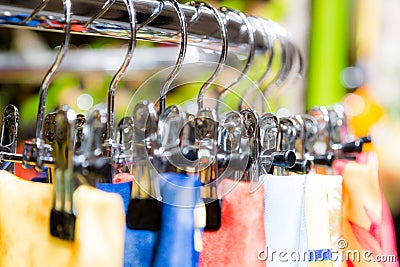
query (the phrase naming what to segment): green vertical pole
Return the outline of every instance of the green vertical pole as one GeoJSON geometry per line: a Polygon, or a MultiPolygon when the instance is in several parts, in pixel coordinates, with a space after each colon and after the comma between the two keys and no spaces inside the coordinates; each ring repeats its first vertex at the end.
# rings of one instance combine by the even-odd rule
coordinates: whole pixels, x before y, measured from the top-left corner
{"type": "Polygon", "coordinates": [[[351,0],[312,0],[311,17],[311,31],[310,35],[308,83],[306,95],[306,108],[310,108],[317,105],[331,105],[341,100],[346,91],[341,82],[340,77],[341,72],[347,66],[349,39],[348,41],[349,25],[349,13],[351,6],[351,0]]]}

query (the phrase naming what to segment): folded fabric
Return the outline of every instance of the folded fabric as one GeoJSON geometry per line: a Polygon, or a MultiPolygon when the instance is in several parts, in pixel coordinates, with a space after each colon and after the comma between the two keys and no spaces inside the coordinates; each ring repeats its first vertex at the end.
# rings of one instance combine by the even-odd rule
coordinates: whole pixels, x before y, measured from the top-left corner
{"type": "MultiPolygon", "coordinates": [[[[156,243],[158,236],[158,232],[151,231],[145,230],[137,230],[128,228],[124,225],[125,232],[124,251],[124,267],[148,267],[152,266],[152,261],[156,243]]],[[[125,214],[126,214],[130,200],[131,196],[132,182],[127,182],[125,183],[114,184],[106,183],[98,183],[96,186],[97,188],[107,192],[117,193],[122,196],[124,205],[125,214]]]]}
{"type": "Polygon", "coordinates": [[[204,204],[200,196],[200,183],[198,177],[174,173],[164,173],[161,178],[161,193],[163,198],[162,211],[162,219],[160,237],[154,256],[153,267],[185,267],[198,266],[199,258],[199,251],[195,250],[196,244],[194,243],[200,241],[195,239],[195,234],[198,238],[196,219],[205,222],[205,218],[195,218],[195,212],[198,216],[200,214],[194,210],[196,206],[204,208],[204,204]]]}
{"type": "Polygon", "coordinates": [[[265,254],[268,267],[272,267],[291,266],[296,267],[308,265],[308,254],[307,235],[304,198],[305,196],[305,175],[280,176],[268,175],[264,184],[265,192],[265,226],[267,246],[268,249],[265,254]]]}
{"type": "Polygon", "coordinates": [[[309,255],[309,266],[332,266],[332,254],[330,234],[329,220],[328,197],[327,182],[324,178],[324,175],[311,173],[306,176],[305,197],[305,205],[308,247],[309,255]]]}
{"type": "MultiPolygon", "coordinates": [[[[328,202],[329,224],[330,230],[331,248],[335,251],[340,251],[339,246],[338,248],[338,243],[341,237],[341,220],[342,198],[342,191],[343,193],[342,187],[343,179],[341,175],[317,175],[325,181],[327,186],[328,202]]],[[[341,260],[334,260],[333,263],[335,267],[341,267],[343,264],[341,260]]]]}
{"type": "Polygon", "coordinates": [[[53,202],[53,188],[52,184],[35,183],[23,180],[4,171],[0,171],[0,266],[30,266],[34,267],[51,266],[70,267],[102,266],[106,267],[113,266],[122,266],[123,252],[123,244],[125,219],[122,201],[119,195],[102,192],[94,188],[82,186],[77,189],[74,194],[74,201],[77,211],[77,216],[75,232],[75,240],[72,242],[61,240],[50,235],[50,212],[53,202]]]}
{"type": "Polygon", "coordinates": [[[265,262],[258,259],[258,250],[265,250],[265,237],[263,211],[263,201],[264,197],[263,192],[263,186],[253,193],[249,193],[250,183],[246,182],[235,182],[229,179],[225,179],[220,183],[221,191],[227,192],[222,201],[222,214],[221,228],[216,231],[204,231],[203,236],[204,247],[200,257],[200,266],[205,267],[218,267],[233,266],[250,267],[265,266],[265,262]]]}
{"type": "Polygon", "coordinates": [[[345,244],[344,251],[352,250],[361,252],[360,260],[350,258],[346,258],[347,262],[347,266],[371,266],[399,266],[396,249],[395,237],[392,218],[389,211],[387,204],[380,188],[378,170],[375,164],[361,164],[354,162],[337,161],[335,168],[338,171],[342,171],[343,181],[343,197],[342,220],[342,233],[345,244]],[[365,257],[362,253],[366,251],[372,252],[365,257]],[[384,257],[386,261],[381,261],[384,257]]]}

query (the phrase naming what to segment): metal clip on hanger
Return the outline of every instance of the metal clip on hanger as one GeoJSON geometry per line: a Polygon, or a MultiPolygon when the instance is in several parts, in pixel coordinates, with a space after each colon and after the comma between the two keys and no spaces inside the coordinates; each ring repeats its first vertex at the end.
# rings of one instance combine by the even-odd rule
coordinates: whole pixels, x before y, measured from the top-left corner
{"type": "Polygon", "coordinates": [[[152,166],[151,162],[156,162],[155,159],[154,149],[156,145],[157,118],[158,120],[157,112],[153,103],[144,101],[137,104],[133,112],[134,128],[134,155],[133,153],[135,181],[132,184],[131,198],[129,204],[126,218],[128,227],[132,229],[158,231],[161,226],[161,197],[158,178],[152,166]]]}
{"type": "Polygon", "coordinates": [[[115,174],[125,172],[129,172],[133,166],[130,165],[133,161],[133,153],[134,131],[134,125],[133,118],[128,116],[122,118],[118,124],[116,130],[116,139],[117,151],[114,156],[115,170],[115,174]]]}
{"type": "MultiPolygon", "coordinates": [[[[49,113],[45,116],[43,133],[44,141],[45,144],[51,147],[50,152],[49,151],[50,157],[51,157],[55,159],[55,150],[56,150],[55,146],[55,142],[56,120],[56,112],[53,112],[49,113]]],[[[56,166],[48,168],[48,169],[46,173],[47,178],[46,181],[48,183],[53,183],[53,180],[55,176],[55,167],[56,166]]]]}
{"type": "MultiPolygon", "coordinates": [[[[43,131],[44,141],[45,144],[51,147],[49,153],[51,158],[55,158],[56,156],[55,138],[56,126],[56,112],[51,112],[46,115],[44,122],[44,127],[43,131]]],[[[75,120],[75,130],[74,145],[73,149],[75,153],[79,154],[82,141],[82,137],[83,127],[87,119],[82,114],[78,114],[75,120]]],[[[49,167],[46,173],[47,176],[46,183],[53,183],[55,175],[55,166],[51,166],[53,167],[49,167]]]]}
{"type": "MultiPolygon", "coordinates": [[[[242,140],[242,149],[247,149],[250,155],[250,168],[245,171],[244,178],[246,181],[250,182],[252,188],[253,184],[258,184],[259,173],[259,169],[260,144],[259,146],[260,138],[260,118],[258,114],[255,110],[249,108],[240,111],[241,116],[242,114],[244,129],[243,127],[242,140]]],[[[253,191],[251,187],[249,191],[253,191]]]]}
{"type": "MultiPolygon", "coordinates": [[[[334,159],[344,158],[345,159],[355,159],[354,155],[361,152],[364,139],[359,139],[352,142],[348,142],[342,143],[342,138],[341,133],[347,131],[342,129],[342,126],[345,127],[345,115],[338,110],[328,111],[327,107],[314,107],[307,112],[317,120],[318,129],[317,141],[314,146],[313,160],[315,164],[325,166],[331,167],[334,159]]],[[[368,141],[368,137],[364,140],[368,141]]]]}
{"type": "MultiPolygon", "coordinates": [[[[12,153],[16,154],[17,144],[17,136],[18,132],[19,114],[18,109],[13,105],[10,104],[5,107],[2,117],[1,135],[0,140],[0,151],[5,152],[12,153]]],[[[15,163],[9,162],[0,162],[1,170],[6,170],[11,173],[14,173],[15,167],[15,163]]]]}
{"type": "Polygon", "coordinates": [[[278,144],[278,151],[273,154],[273,166],[278,167],[278,171],[279,175],[287,175],[286,168],[290,168],[293,167],[296,161],[296,155],[294,151],[295,147],[295,141],[297,132],[292,121],[284,118],[279,119],[278,144]]]}
{"type": "Polygon", "coordinates": [[[292,146],[296,154],[296,161],[293,167],[286,168],[286,172],[287,171],[299,174],[307,174],[311,171],[312,165],[312,161],[306,157],[305,149],[306,131],[306,126],[304,121],[301,115],[295,115],[288,118],[292,121],[292,122],[296,130],[296,136],[294,142],[292,146]]]}
{"type": "Polygon", "coordinates": [[[244,172],[250,167],[250,157],[249,153],[243,153],[241,150],[241,143],[243,128],[243,117],[239,112],[231,111],[226,113],[222,122],[220,125],[218,137],[218,170],[220,179],[229,178],[237,182],[239,182],[243,176],[244,172]]]}
{"type": "Polygon", "coordinates": [[[106,136],[105,137],[106,129],[107,113],[105,108],[95,107],[90,113],[87,118],[85,126],[82,133],[84,140],[82,144],[80,153],[74,156],[74,172],[78,179],[82,183],[86,183],[92,186],[96,186],[97,183],[111,183],[111,179],[112,167],[110,162],[110,158],[103,157],[102,151],[106,136]]]}
{"type": "Polygon", "coordinates": [[[80,153],[83,139],[83,130],[85,126],[86,122],[86,119],[84,115],[82,114],[78,114],[76,119],[75,122],[76,130],[76,134],[74,142],[74,148],[75,154],[79,154],[80,153]]]}
{"type": "Polygon", "coordinates": [[[344,107],[340,104],[335,104],[332,108],[328,110],[329,114],[330,123],[331,129],[330,128],[331,145],[332,149],[337,153],[347,154],[354,153],[361,153],[363,148],[363,144],[371,142],[371,137],[367,136],[354,140],[352,136],[349,133],[347,126],[347,120],[346,115],[344,111],[344,107]]]}
{"type": "Polygon", "coordinates": [[[279,123],[278,118],[274,114],[270,113],[263,113],[260,118],[260,158],[259,165],[260,163],[259,171],[259,175],[265,175],[273,172],[274,166],[273,164],[275,160],[274,155],[277,152],[278,148],[279,123]]]}
{"type": "Polygon", "coordinates": [[[330,128],[329,113],[326,107],[323,106],[319,107],[315,107],[310,110],[306,113],[315,119],[316,125],[316,131],[313,142],[310,147],[309,154],[315,165],[323,166],[327,167],[331,167],[335,158],[336,158],[335,153],[331,150],[330,132],[330,128]]]}
{"type": "Polygon", "coordinates": [[[54,191],[54,202],[50,217],[50,231],[51,235],[65,240],[74,240],[75,223],[76,219],[73,203],[73,193],[74,189],[73,176],[73,151],[75,131],[75,123],[76,115],[74,111],[67,106],[63,106],[56,114],[56,126],[54,142],[56,150],[54,191]]]}
{"type": "Polygon", "coordinates": [[[308,114],[301,114],[300,117],[302,121],[304,134],[303,135],[303,139],[302,143],[303,147],[303,158],[312,161],[313,165],[332,166],[335,156],[333,153],[329,153],[320,155],[314,154],[314,147],[318,139],[318,133],[319,129],[317,120],[312,116],[308,114]]]}
{"type": "Polygon", "coordinates": [[[194,173],[194,161],[197,160],[197,152],[194,146],[194,126],[188,126],[187,124],[192,122],[187,120],[187,114],[178,106],[173,105],[166,108],[159,118],[157,130],[157,143],[156,152],[157,162],[156,166],[159,173],[171,172],[175,173],[186,172],[194,173]]]}
{"type": "Polygon", "coordinates": [[[217,188],[218,178],[217,142],[218,138],[218,131],[219,125],[217,121],[217,116],[215,110],[208,108],[204,108],[204,96],[206,91],[215,81],[225,63],[228,51],[228,37],[225,23],[217,9],[206,3],[197,1],[193,1],[188,3],[197,9],[196,15],[192,18],[191,23],[195,23],[199,18],[201,13],[200,8],[206,8],[210,10],[214,16],[219,26],[221,35],[221,52],[218,64],[212,75],[208,79],[200,88],[197,99],[198,108],[197,115],[195,119],[195,136],[198,152],[198,166],[196,166],[196,171],[203,185],[200,191],[206,207],[206,230],[218,230],[221,225],[221,200],[218,196],[217,188]]]}

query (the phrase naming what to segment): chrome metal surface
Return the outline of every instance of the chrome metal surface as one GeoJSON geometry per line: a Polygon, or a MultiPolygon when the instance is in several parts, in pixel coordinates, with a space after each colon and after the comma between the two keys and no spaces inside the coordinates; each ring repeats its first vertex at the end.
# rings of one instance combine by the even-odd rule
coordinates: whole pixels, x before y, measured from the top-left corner
{"type": "MultiPolygon", "coordinates": [[[[91,35],[108,37],[129,39],[131,35],[129,29],[129,19],[125,5],[122,0],[117,0],[101,18],[90,24],[88,28],[83,27],[103,5],[103,1],[89,0],[72,0],[74,11],[71,32],[75,34],[91,35]]],[[[41,2],[37,0],[28,1],[18,0],[0,0],[0,26],[59,32],[63,32],[64,13],[61,1],[50,1],[45,9],[41,11],[27,23],[23,22],[41,2]]],[[[146,26],[138,30],[136,39],[167,43],[180,43],[180,37],[178,33],[179,19],[172,5],[166,1],[164,8],[158,16],[146,26]]],[[[203,9],[201,17],[190,27],[188,38],[188,44],[214,50],[220,50],[220,35],[219,26],[210,10],[203,9]]],[[[249,51],[247,33],[241,29],[243,23],[239,17],[230,15],[227,19],[229,42],[230,49],[235,52],[245,54],[249,51]]],[[[138,27],[149,19],[160,6],[159,0],[139,0],[134,2],[137,15],[138,27]]],[[[196,8],[188,5],[181,5],[182,9],[188,22],[196,13],[196,8]]],[[[258,38],[255,44],[258,52],[264,52],[267,48],[264,43],[258,38]]],[[[263,29],[257,28],[256,34],[261,37],[263,29]]],[[[222,17],[226,16],[221,12],[222,17]]]]}

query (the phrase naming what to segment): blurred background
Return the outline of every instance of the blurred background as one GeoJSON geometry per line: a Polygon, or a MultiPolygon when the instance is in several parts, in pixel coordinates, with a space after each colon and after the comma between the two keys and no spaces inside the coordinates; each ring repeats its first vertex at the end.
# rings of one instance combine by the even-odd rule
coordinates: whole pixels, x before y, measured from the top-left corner
{"type": "MultiPolygon", "coordinates": [[[[343,103],[349,118],[350,128],[355,136],[359,137],[371,134],[374,142],[369,148],[378,154],[382,186],[395,219],[396,227],[400,230],[400,167],[397,171],[397,164],[400,160],[400,67],[400,35],[398,26],[400,22],[400,2],[395,0],[339,0],[331,1],[309,0],[232,0],[228,1],[208,1],[215,6],[226,6],[276,21],[291,33],[294,41],[299,47],[305,59],[306,71],[302,78],[295,80],[267,98],[272,112],[282,113],[304,113],[306,109],[316,105],[331,105],[338,102],[343,103]]],[[[62,40],[62,34],[4,28],[0,28],[0,108],[11,102],[20,109],[21,115],[19,141],[33,137],[38,101],[37,93],[41,82],[54,57],[57,48],[62,40]]],[[[85,113],[95,105],[106,101],[107,89],[113,74],[122,61],[128,41],[75,35],[72,39],[71,50],[67,56],[61,72],[57,74],[50,88],[47,100],[47,112],[54,110],[59,104],[68,104],[80,113],[85,113]]],[[[163,83],[162,75],[152,76],[176,61],[177,46],[156,44],[148,42],[139,42],[132,66],[119,85],[116,95],[116,122],[125,115],[134,91],[145,86],[143,98],[150,98],[157,95],[163,83]]],[[[181,77],[180,84],[186,84],[187,80],[204,81],[211,73],[210,69],[192,69],[197,61],[218,61],[218,54],[191,48],[188,53],[188,61],[192,64],[181,77]]],[[[168,101],[181,103],[196,96],[200,84],[188,84],[178,87],[169,94],[168,101]]],[[[257,59],[249,74],[250,79],[258,78],[267,61],[262,57],[257,59]]],[[[235,74],[228,71],[226,75],[230,80],[235,74]]],[[[241,64],[233,61],[232,66],[237,67],[241,64]]]]}

